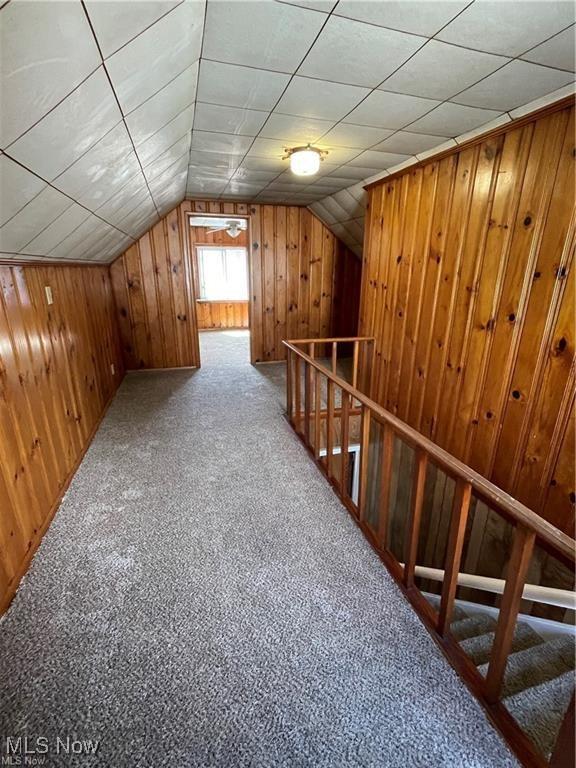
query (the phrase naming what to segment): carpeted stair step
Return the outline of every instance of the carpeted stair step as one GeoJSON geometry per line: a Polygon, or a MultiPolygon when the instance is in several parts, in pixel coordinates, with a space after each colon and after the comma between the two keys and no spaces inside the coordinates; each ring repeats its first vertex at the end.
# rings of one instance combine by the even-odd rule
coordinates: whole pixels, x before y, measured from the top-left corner
{"type": "Polygon", "coordinates": [[[555,678],[539,685],[527,689],[505,699],[504,704],[515,719],[546,757],[549,757],[553,749],[557,736],[574,688],[574,672],[567,672],[555,678]]]}
{"type": "Polygon", "coordinates": [[[479,613],[459,620],[453,621],[451,625],[450,630],[455,639],[460,642],[494,631],[496,626],[496,619],[488,614],[479,613]]]}
{"type": "MultiPolygon", "coordinates": [[[[460,643],[461,648],[467,653],[477,666],[483,665],[489,661],[495,635],[494,631],[464,639],[460,643]]],[[[543,643],[543,638],[535,632],[531,627],[526,624],[518,624],[515,631],[512,645],[511,652],[514,653],[543,643]]]]}
{"type": "MultiPolygon", "coordinates": [[[[574,670],[574,638],[566,636],[555,638],[509,655],[503,689],[503,697],[512,696],[534,686],[538,686],[566,673],[574,670]]],[[[488,663],[479,666],[479,671],[485,676],[487,672],[488,663]]]]}
{"type": "MultiPolygon", "coordinates": [[[[461,620],[468,618],[468,614],[461,607],[454,603],[452,615],[452,621],[456,621],[461,620]]],[[[433,608],[438,612],[440,608],[441,596],[429,593],[424,593],[424,596],[433,608]]]]}

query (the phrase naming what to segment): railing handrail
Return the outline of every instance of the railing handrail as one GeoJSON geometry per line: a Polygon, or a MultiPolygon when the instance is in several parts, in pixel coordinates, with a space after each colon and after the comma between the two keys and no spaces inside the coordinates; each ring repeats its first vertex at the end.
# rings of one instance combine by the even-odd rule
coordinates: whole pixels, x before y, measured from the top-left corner
{"type": "Polygon", "coordinates": [[[300,344],[310,344],[319,345],[336,342],[373,342],[375,337],[347,337],[343,338],[324,338],[289,340],[283,340],[282,344],[369,409],[382,421],[391,427],[394,432],[403,437],[411,444],[426,453],[434,460],[462,480],[466,482],[485,499],[489,501],[515,521],[526,528],[565,557],[574,562],[576,558],[576,541],[487,479],[394,415],[330,370],[322,365],[295,345],[300,344]]]}
{"type": "MultiPolygon", "coordinates": [[[[522,593],[522,599],[528,601],[542,603],[547,605],[574,610],[576,609],[576,592],[568,590],[533,584],[525,584],[522,593]]],[[[470,588],[495,594],[503,594],[506,583],[506,579],[476,575],[463,572],[458,572],[457,577],[458,586],[470,588]]],[[[415,575],[428,580],[443,583],[445,576],[445,570],[416,564],[415,569],[415,575]]]]}
{"type": "Polygon", "coordinates": [[[329,337],[325,338],[316,338],[292,340],[284,340],[282,343],[286,345],[291,344],[318,344],[338,342],[346,343],[353,342],[362,342],[375,341],[374,337],[329,337]]]}

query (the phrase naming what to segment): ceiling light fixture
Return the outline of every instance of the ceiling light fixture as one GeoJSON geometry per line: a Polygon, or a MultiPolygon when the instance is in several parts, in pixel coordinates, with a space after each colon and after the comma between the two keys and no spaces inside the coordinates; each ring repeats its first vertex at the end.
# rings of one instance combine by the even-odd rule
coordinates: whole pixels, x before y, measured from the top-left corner
{"type": "Polygon", "coordinates": [[[315,174],[319,171],[320,163],[328,152],[312,147],[309,143],[308,145],[286,150],[286,154],[283,159],[289,159],[291,171],[296,175],[303,176],[310,176],[315,174]]]}

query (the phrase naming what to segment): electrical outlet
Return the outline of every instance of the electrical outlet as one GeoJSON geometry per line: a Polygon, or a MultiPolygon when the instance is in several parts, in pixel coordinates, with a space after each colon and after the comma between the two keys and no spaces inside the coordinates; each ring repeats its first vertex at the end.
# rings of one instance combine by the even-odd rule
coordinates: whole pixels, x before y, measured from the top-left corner
{"type": "Polygon", "coordinates": [[[45,292],[48,305],[52,305],[53,303],[53,297],[52,290],[50,286],[45,286],[45,292]]]}
{"type": "Polygon", "coordinates": [[[112,375],[115,375],[115,367],[114,363],[111,363],[110,366],[111,371],[112,375]]]}

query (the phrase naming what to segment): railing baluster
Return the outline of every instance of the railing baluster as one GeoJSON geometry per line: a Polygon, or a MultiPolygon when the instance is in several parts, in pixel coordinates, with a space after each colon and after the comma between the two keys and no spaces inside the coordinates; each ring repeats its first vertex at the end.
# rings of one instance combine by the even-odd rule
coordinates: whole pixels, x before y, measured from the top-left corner
{"type": "Polygon", "coordinates": [[[332,342],[332,373],[335,374],[337,373],[337,342],[332,342]]]}
{"type": "Polygon", "coordinates": [[[384,425],[383,430],[382,453],[380,471],[379,504],[378,532],[377,534],[378,542],[381,548],[385,548],[386,544],[388,525],[390,488],[392,473],[392,469],[394,442],[394,434],[392,429],[388,425],[384,425]]]}
{"type": "Polygon", "coordinates": [[[289,422],[293,424],[293,402],[292,379],[292,354],[290,349],[287,349],[286,364],[286,384],[287,406],[287,414],[289,422]]]}
{"type": "MultiPolygon", "coordinates": [[[[313,377],[315,373],[315,369],[310,365],[308,365],[307,370],[306,386],[308,394],[308,411],[306,421],[306,437],[308,446],[311,446],[310,431],[311,425],[312,393],[313,377]]],[[[310,342],[308,346],[308,354],[314,361],[316,347],[315,342],[310,342]]]]}
{"type": "Polygon", "coordinates": [[[344,497],[348,495],[347,483],[348,463],[349,421],[350,396],[348,392],[342,390],[341,417],[341,496],[344,497]]]}
{"type": "Polygon", "coordinates": [[[334,383],[329,379],[327,379],[327,411],[326,432],[327,472],[329,478],[333,477],[332,467],[333,469],[333,430],[334,408],[334,383]]]}
{"type": "Polygon", "coordinates": [[[445,565],[445,571],[439,615],[438,626],[439,633],[444,636],[450,627],[454,602],[457,588],[457,581],[460,568],[462,552],[471,497],[471,485],[463,480],[458,478],[456,485],[450,526],[445,565]]]}
{"type": "Polygon", "coordinates": [[[302,429],[301,418],[301,359],[297,354],[294,361],[294,418],[294,425],[297,432],[301,433],[302,429]]]}
{"type": "Polygon", "coordinates": [[[550,761],[550,768],[573,768],[574,764],[575,724],[576,719],[575,714],[575,697],[574,693],[563,720],[550,761]]]}
{"type": "Polygon", "coordinates": [[[367,488],[370,433],[371,413],[369,408],[362,406],[361,413],[360,461],[359,483],[358,506],[358,515],[360,520],[364,521],[367,509],[367,488]]]}
{"type": "Polygon", "coordinates": [[[321,438],[321,374],[317,369],[315,373],[314,414],[314,454],[317,460],[320,458],[321,438]]]}
{"type": "Polygon", "coordinates": [[[304,361],[304,436],[306,445],[310,446],[310,416],[311,402],[310,404],[311,396],[311,367],[307,361],[304,361]]]}
{"type": "Polygon", "coordinates": [[[486,698],[491,704],[499,700],[507,662],[511,649],[524,586],[535,542],[535,534],[519,524],[515,530],[505,586],[502,598],[489,665],[486,677],[486,698]]]}
{"type": "Polygon", "coordinates": [[[414,469],[411,503],[411,507],[407,525],[407,533],[406,550],[404,574],[404,582],[407,587],[412,587],[414,584],[414,573],[416,561],[421,517],[428,459],[427,454],[422,450],[416,451],[416,465],[414,469]]]}
{"type": "Polygon", "coordinates": [[[358,368],[359,345],[359,341],[355,341],[353,348],[353,363],[352,380],[352,384],[353,388],[357,388],[358,368]]]}

